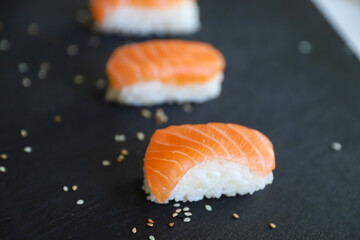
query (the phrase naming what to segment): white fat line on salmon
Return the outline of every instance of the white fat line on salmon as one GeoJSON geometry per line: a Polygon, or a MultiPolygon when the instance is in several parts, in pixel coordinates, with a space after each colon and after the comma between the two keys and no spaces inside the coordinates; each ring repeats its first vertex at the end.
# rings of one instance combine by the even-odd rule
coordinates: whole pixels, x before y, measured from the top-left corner
{"type": "Polygon", "coordinates": [[[163,153],[165,152],[174,153],[178,153],[183,155],[189,158],[191,161],[192,157],[185,153],[180,151],[174,150],[163,150],[161,151],[148,151],[148,153],[161,153],[159,152],[163,153]]]}
{"type": "Polygon", "coordinates": [[[185,171],[186,171],[182,165],[178,161],[171,159],[163,158],[151,157],[147,157],[146,160],[148,160],[152,159],[156,161],[156,160],[159,161],[173,162],[174,163],[181,167],[182,170],[185,171]]]}

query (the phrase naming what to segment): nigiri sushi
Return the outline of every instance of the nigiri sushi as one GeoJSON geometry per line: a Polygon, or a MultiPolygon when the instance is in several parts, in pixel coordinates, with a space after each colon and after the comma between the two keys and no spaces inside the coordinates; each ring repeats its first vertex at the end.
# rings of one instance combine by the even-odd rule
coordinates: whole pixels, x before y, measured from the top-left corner
{"type": "Polygon", "coordinates": [[[143,188],[153,202],[166,203],[171,200],[180,201],[200,201],[204,196],[208,198],[218,198],[222,195],[230,196],[250,194],[262,189],[273,181],[273,171],[275,167],[275,158],[273,146],[269,139],[259,131],[235,124],[215,123],[173,126],[158,130],[152,136],[145,155],[144,164],[145,175],[143,188]]]}
{"type": "Polygon", "coordinates": [[[177,102],[177,103],[190,102],[200,103],[218,97],[221,91],[221,84],[224,77],[223,73],[225,65],[225,61],[223,55],[219,51],[209,44],[195,41],[175,40],[153,40],[145,42],[129,44],[118,48],[114,51],[107,63],[106,69],[109,80],[109,87],[105,98],[110,101],[115,101],[124,104],[138,106],[177,102]]]}
{"type": "Polygon", "coordinates": [[[90,7],[96,27],[106,33],[116,33],[136,35],[143,35],[155,34],[159,35],[168,34],[190,34],[196,32],[200,27],[199,12],[199,8],[196,0],[90,0],[90,7]]]}

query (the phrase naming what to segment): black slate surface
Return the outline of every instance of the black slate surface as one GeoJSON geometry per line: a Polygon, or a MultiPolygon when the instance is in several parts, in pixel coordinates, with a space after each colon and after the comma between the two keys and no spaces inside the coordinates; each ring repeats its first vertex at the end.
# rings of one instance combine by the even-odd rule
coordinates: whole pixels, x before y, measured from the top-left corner
{"type": "Polygon", "coordinates": [[[359,204],[360,144],[360,65],[356,58],[345,54],[342,41],[309,1],[218,1],[214,0],[200,1],[203,26],[200,32],[187,38],[210,42],[223,52],[227,60],[226,78],[220,98],[201,105],[195,105],[192,113],[186,113],[178,105],[162,106],[169,117],[168,124],[199,123],[214,121],[238,123],[258,129],[268,135],[275,147],[277,164],[274,183],[253,195],[207,200],[181,205],[190,207],[193,215],[189,224],[175,218],[175,226],[170,230],[167,225],[172,220],[173,205],[159,205],[147,202],[140,188],[142,183],[142,161],[149,137],[157,127],[153,121],[142,118],[139,109],[108,104],[103,101],[104,90],[95,87],[96,79],[105,77],[104,64],[115,47],[129,41],[139,41],[144,39],[109,36],[99,36],[101,42],[98,48],[89,48],[88,39],[93,35],[88,29],[80,27],[75,20],[75,13],[86,6],[86,1],[4,0],[0,2],[0,19],[4,26],[0,39],[9,39],[10,49],[0,54],[0,153],[8,153],[8,159],[0,161],[8,169],[5,174],[0,173],[0,239],[147,239],[150,234],[159,239],[359,239],[360,208],[359,204]],[[37,75],[39,64],[44,61],[50,62],[51,68],[47,80],[38,80],[37,75]],[[309,55],[300,54],[296,46],[302,39],[312,43],[312,51],[309,55]],[[33,22],[40,24],[40,35],[30,37],[27,33],[27,25],[33,22]],[[131,154],[120,165],[114,161],[122,148],[127,148],[131,154]],[[68,57],[65,50],[69,44],[79,45],[79,56],[68,57]],[[18,73],[17,67],[20,62],[27,62],[31,68],[27,74],[18,73]],[[82,74],[87,78],[83,85],[73,85],[74,74],[82,74]],[[115,133],[124,133],[128,137],[126,143],[117,143],[113,139],[115,133]],[[334,141],[342,142],[344,148],[339,152],[331,151],[330,144],[334,141]],[[62,186],[76,184],[80,188],[75,192],[63,192],[62,186]],[[139,142],[135,136],[136,131],[145,131],[147,141],[139,142]],[[24,88],[21,83],[22,77],[32,78],[31,88],[24,88]],[[155,227],[149,228],[144,224],[149,217],[155,220],[155,227]],[[105,168],[100,165],[103,159],[112,160],[112,166],[105,168]],[[30,133],[27,138],[20,137],[19,130],[25,128],[30,133]],[[57,113],[63,117],[63,123],[55,123],[53,119],[57,113]],[[22,150],[27,145],[34,149],[29,155],[22,150]],[[205,211],[204,204],[211,204],[213,212],[205,211]],[[80,207],[74,203],[80,198],[86,202],[80,207]],[[233,212],[239,213],[240,219],[234,220],[231,216],[233,212]],[[267,226],[272,221],[278,227],[272,230],[267,226]],[[130,232],[134,225],[139,232],[134,235],[130,232]]]}

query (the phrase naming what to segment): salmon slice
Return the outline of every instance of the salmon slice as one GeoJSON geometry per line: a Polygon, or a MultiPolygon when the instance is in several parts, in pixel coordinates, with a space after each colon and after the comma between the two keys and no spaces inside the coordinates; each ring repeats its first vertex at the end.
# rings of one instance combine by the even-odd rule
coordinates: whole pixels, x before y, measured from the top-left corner
{"type": "Polygon", "coordinates": [[[206,161],[213,159],[223,159],[233,161],[249,167],[250,171],[255,173],[261,176],[265,176],[275,169],[275,158],[273,146],[269,139],[259,131],[235,124],[213,123],[206,124],[171,126],[167,128],[158,130],[152,136],[145,155],[144,167],[145,175],[148,186],[158,202],[162,203],[166,202],[172,191],[184,175],[193,167],[206,161]]]}
{"type": "Polygon", "coordinates": [[[102,22],[107,14],[112,10],[117,7],[120,6],[131,6],[145,8],[165,8],[170,7],[179,3],[184,2],[195,1],[193,0],[90,0],[90,8],[96,22],[102,22]]]}
{"type": "Polygon", "coordinates": [[[157,80],[166,85],[172,84],[179,86],[190,84],[201,84],[206,82],[213,78],[218,74],[224,72],[225,62],[224,58],[220,51],[219,51],[209,44],[195,41],[173,40],[154,40],[141,43],[136,43],[120,47],[114,51],[107,64],[106,69],[110,82],[110,88],[114,90],[118,90],[126,86],[141,82],[148,82],[157,80]]]}

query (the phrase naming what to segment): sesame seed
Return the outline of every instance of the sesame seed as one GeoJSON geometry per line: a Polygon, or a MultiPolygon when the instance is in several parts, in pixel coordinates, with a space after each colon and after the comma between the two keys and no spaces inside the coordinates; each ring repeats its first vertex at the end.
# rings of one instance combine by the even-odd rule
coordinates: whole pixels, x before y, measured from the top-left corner
{"type": "Polygon", "coordinates": [[[149,236],[149,240],[155,240],[155,237],[151,235],[149,236]]]}
{"type": "Polygon", "coordinates": [[[180,213],[182,210],[183,209],[179,208],[175,210],[176,213],[180,213]]]}
{"type": "Polygon", "coordinates": [[[63,186],[63,191],[67,192],[69,189],[67,186],[63,186]]]}
{"type": "Polygon", "coordinates": [[[133,227],[132,229],[132,233],[135,234],[137,231],[136,227],[133,227]]]}
{"type": "Polygon", "coordinates": [[[27,130],[23,129],[20,130],[20,135],[23,137],[27,137],[28,135],[28,134],[27,130]]]}
{"type": "Polygon", "coordinates": [[[35,23],[31,23],[30,25],[29,23],[27,30],[29,35],[34,36],[38,34],[40,30],[40,29],[39,25],[35,23]]]}
{"type": "Polygon", "coordinates": [[[26,146],[24,149],[24,152],[29,153],[33,152],[32,151],[32,148],[30,146],[26,146]]]}
{"type": "Polygon", "coordinates": [[[169,225],[170,229],[171,228],[174,226],[174,222],[170,222],[169,225]]]}
{"type": "Polygon", "coordinates": [[[54,117],[54,121],[57,123],[61,123],[62,121],[62,116],[58,115],[55,115],[54,117]]]}
{"type": "Polygon", "coordinates": [[[155,115],[155,120],[156,124],[160,125],[167,122],[168,121],[168,117],[165,113],[163,109],[160,108],[156,110],[155,115]]]}
{"type": "Polygon", "coordinates": [[[74,76],[73,80],[75,84],[80,85],[84,83],[85,79],[85,77],[83,75],[79,74],[78,74],[74,76]]]}
{"type": "Polygon", "coordinates": [[[144,109],[141,110],[141,114],[144,118],[149,119],[152,117],[152,112],[149,110],[144,108],[144,109]]]}
{"type": "Polygon", "coordinates": [[[111,164],[111,162],[107,160],[103,160],[102,163],[102,165],[106,167],[106,166],[110,166],[111,164]]]}
{"type": "Polygon", "coordinates": [[[191,209],[189,207],[185,207],[184,206],[183,211],[189,211],[191,209]]]}
{"type": "Polygon", "coordinates": [[[205,205],[205,209],[208,211],[212,211],[212,207],[209,205],[205,205]]]}
{"type": "Polygon", "coordinates": [[[76,56],[78,54],[79,50],[77,46],[73,44],[74,45],[69,45],[67,48],[67,54],[70,56],[76,56]]]}
{"type": "Polygon", "coordinates": [[[237,213],[233,213],[232,215],[234,219],[239,219],[239,215],[237,213]]]}
{"type": "Polygon", "coordinates": [[[188,103],[183,105],[183,110],[186,112],[191,112],[192,110],[192,105],[188,103]]]}
{"type": "Polygon", "coordinates": [[[70,188],[72,188],[72,191],[76,191],[78,188],[78,186],[76,185],[74,185],[70,188]]]}
{"type": "Polygon", "coordinates": [[[77,205],[81,205],[84,204],[84,200],[80,199],[76,202],[77,205]]]}
{"type": "Polygon", "coordinates": [[[4,160],[6,160],[8,157],[8,155],[4,153],[0,155],[0,158],[4,160]]]}
{"type": "Polygon", "coordinates": [[[88,43],[90,47],[94,48],[98,47],[100,43],[100,39],[96,36],[92,36],[91,38],[90,36],[88,43]]]}
{"type": "Polygon", "coordinates": [[[122,149],[121,152],[123,155],[127,156],[129,153],[127,149],[122,149]]]}
{"type": "Polygon", "coordinates": [[[150,201],[151,200],[151,196],[149,195],[147,195],[146,198],[146,200],[150,201]]]}
{"type": "Polygon", "coordinates": [[[123,161],[125,159],[124,155],[120,154],[117,159],[117,163],[118,161],[119,163],[123,161]]]}
{"type": "Polygon", "coordinates": [[[19,72],[24,73],[26,73],[29,69],[29,68],[28,64],[27,64],[23,62],[21,62],[18,66],[18,68],[19,72]]]}
{"type": "Polygon", "coordinates": [[[50,64],[46,62],[42,62],[40,65],[40,70],[43,70],[48,72],[50,69],[50,64]]]}
{"type": "Polygon", "coordinates": [[[123,134],[117,134],[114,136],[114,140],[117,142],[122,142],[126,141],[126,136],[123,134]]]}
{"type": "Polygon", "coordinates": [[[312,50],[312,47],[310,42],[303,40],[304,41],[300,41],[298,45],[298,51],[303,54],[310,54],[312,50]]]}
{"type": "Polygon", "coordinates": [[[103,79],[97,79],[95,83],[95,86],[100,89],[105,88],[106,84],[106,81],[103,79]]]}
{"type": "Polygon", "coordinates": [[[4,166],[0,166],[0,172],[5,173],[6,172],[6,168],[4,166]]]}
{"type": "Polygon", "coordinates": [[[338,142],[334,142],[331,144],[331,148],[335,151],[340,151],[342,148],[342,144],[338,142]]]}
{"type": "Polygon", "coordinates": [[[147,226],[152,227],[153,227],[153,223],[146,223],[147,226]]]}
{"type": "Polygon", "coordinates": [[[77,20],[79,24],[84,25],[86,25],[90,23],[91,19],[91,17],[89,11],[86,9],[83,9],[79,10],[76,14],[76,20],[77,20]]]}
{"type": "Polygon", "coordinates": [[[192,220],[188,217],[187,217],[182,220],[185,222],[190,222],[192,220]]]}
{"type": "Polygon", "coordinates": [[[174,202],[173,207],[180,207],[180,203],[175,203],[174,202]]]}
{"type": "Polygon", "coordinates": [[[190,212],[185,212],[184,215],[187,216],[192,216],[192,213],[190,212]]]}
{"type": "Polygon", "coordinates": [[[149,224],[150,223],[154,223],[154,222],[152,219],[148,219],[149,224]]]}
{"type": "Polygon", "coordinates": [[[270,223],[269,226],[270,228],[275,229],[276,227],[277,226],[273,223],[270,223]]]}
{"type": "Polygon", "coordinates": [[[136,136],[139,141],[143,141],[145,138],[145,134],[142,132],[137,132],[136,136]]]}
{"type": "Polygon", "coordinates": [[[178,212],[177,214],[176,212],[172,214],[172,217],[177,217],[178,216],[178,212]]]}
{"type": "Polygon", "coordinates": [[[31,79],[27,77],[26,77],[22,79],[22,85],[25,87],[30,87],[31,85],[31,79]]]}
{"type": "Polygon", "coordinates": [[[42,80],[43,80],[47,78],[47,71],[45,70],[40,70],[38,73],[38,78],[42,80]]]}
{"type": "Polygon", "coordinates": [[[4,39],[3,38],[0,42],[0,51],[6,51],[10,48],[10,44],[8,40],[4,39]]]}

